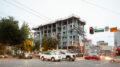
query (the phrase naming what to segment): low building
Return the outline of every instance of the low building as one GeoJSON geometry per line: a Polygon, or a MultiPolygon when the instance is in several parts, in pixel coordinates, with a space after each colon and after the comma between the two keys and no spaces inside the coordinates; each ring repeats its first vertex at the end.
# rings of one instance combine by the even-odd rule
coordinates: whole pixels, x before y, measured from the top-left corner
{"type": "Polygon", "coordinates": [[[92,41],[93,40],[85,39],[84,52],[86,54],[90,52],[88,51],[92,48],[90,47],[93,46],[92,41]]]}
{"type": "Polygon", "coordinates": [[[108,43],[103,41],[99,41],[98,40],[97,45],[100,49],[100,54],[103,55],[110,55],[112,50],[112,47],[108,45],[108,43]]]}

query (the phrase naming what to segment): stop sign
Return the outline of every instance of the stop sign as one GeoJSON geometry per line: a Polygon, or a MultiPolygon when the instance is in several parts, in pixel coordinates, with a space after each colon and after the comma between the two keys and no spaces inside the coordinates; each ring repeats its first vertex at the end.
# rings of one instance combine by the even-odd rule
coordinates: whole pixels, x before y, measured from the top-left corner
{"type": "Polygon", "coordinates": [[[117,46],[117,41],[115,41],[115,45],[117,46]]]}

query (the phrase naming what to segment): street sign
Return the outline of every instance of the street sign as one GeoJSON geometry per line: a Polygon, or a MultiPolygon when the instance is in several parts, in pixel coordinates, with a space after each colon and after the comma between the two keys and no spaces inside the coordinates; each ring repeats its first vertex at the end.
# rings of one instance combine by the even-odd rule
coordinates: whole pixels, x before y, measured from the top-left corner
{"type": "Polygon", "coordinates": [[[117,27],[112,27],[114,28],[110,28],[110,32],[117,32],[117,27]]]}
{"type": "Polygon", "coordinates": [[[104,29],[95,29],[94,32],[104,32],[104,29]]]}
{"type": "Polygon", "coordinates": [[[105,28],[105,31],[109,31],[109,27],[107,25],[105,28]]]}

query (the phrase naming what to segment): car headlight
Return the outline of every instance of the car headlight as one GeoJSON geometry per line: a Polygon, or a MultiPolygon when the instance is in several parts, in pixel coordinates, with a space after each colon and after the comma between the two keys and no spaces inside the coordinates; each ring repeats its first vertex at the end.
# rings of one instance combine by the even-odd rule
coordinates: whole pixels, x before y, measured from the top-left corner
{"type": "Polygon", "coordinates": [[[110,57],[105,57],[106,60],[112,60],[112,58],[110,57]]]}
{"type": "Polygon", "coordinates": [[[28,55],[25,55],[25,57],[28,57],[28,55]]]}

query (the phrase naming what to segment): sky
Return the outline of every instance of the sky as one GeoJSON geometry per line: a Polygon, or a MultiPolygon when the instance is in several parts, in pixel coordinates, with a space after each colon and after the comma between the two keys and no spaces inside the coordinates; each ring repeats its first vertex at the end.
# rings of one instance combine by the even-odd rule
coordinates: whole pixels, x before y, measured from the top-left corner
{"type": "Polygon", "coordinates": [[[72,15],[78,16],[80,19],[81,20],[86,22],[85,28],[86,36],[87,38],[92,40],[93,44],[96,44],[97,41],[101,41],[102,40],[109,43],[109,45],[114,46],[114,33],[112,32],[106,32],[94,33],[93,35],[89,34],[89,27],[100,28],[105,28],[107,26],[111,27],[115,27],[120,28],[120,0],[0,0],[0,18],[9,16],[13,16],[15,19],[19,21],[19,23],[20,27],[24,21],[28,23],[30,27],[31,28],[36,27],[42,24],[45,24],[54,22],[54,21],[62,18],[63,19],[72,15]]]}

